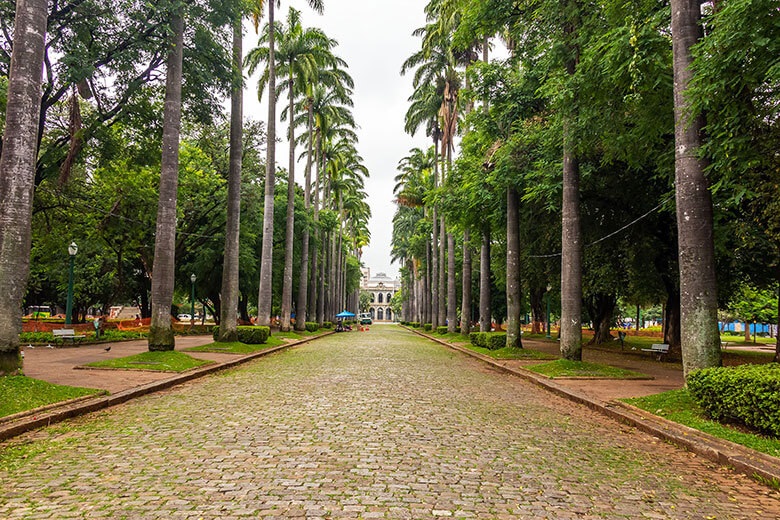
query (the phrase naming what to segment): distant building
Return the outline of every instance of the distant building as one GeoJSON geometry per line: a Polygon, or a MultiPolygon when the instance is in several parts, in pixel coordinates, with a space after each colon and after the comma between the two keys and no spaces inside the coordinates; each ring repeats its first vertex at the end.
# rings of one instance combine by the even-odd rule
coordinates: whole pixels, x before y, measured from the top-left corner
{"type": "Polygon", "coordinates": [[[392,279],[382,272],[378,272],[375,276],[371,276],[370,268],[362,268],[361,291],[368,292],[371,296],[371,302],[369,312],[373,320],[381,322],[387,322],[394,321],[395,317],[391,308],[390,303],[394,294],[401,289],[401,283],[400,279],[392,279]]]}

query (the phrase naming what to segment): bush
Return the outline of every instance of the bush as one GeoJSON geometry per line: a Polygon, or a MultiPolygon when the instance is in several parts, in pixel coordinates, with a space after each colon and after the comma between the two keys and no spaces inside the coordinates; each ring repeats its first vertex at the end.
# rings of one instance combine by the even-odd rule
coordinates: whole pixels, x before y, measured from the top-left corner
{"type": "Polygon", "coordinates": [[[264,344],[271,335],[269,326],[238,326],[237,329],[238,339],[241,343],[250,344],[264,344]]]}
{"type": "Polygon", "coordinates": [[[440,335],[442,335],[447,334],[448,330],[448,327],[446,326],[438,326],[436,330],[436,333],[440,335]]]}
{"type": "Polygon", "coordinates": [[[333,327],[333,323],[330,321],[324,321],[322,325],[322,328],[328,329],[332,329],[333,327]]]}
{"type": "Polygon", "coordinates": [[[410,324],[409,325],[414,328],[419,328],[421,324],[419,323],[421,322],[410,322],[410,324]]]}
{"type": "Polygon", "coordinates": [[[487,348],[487,339],[486,337],[487,333],[483,332],[473,332],[469,335],[471,343],[475,346],[483,348],[487,348]]]}
{"type": "Polygon", "coordinates": [[[432,329],[432,324],[430,323],[427,323],[423,324],[423,330],[426,331],[431,331],[432,329]]]}
{"type": "Polygon", "coordinates": [[[495,332],[493,333],[485,333],[486,339],[486,348],[493,350],[497,350],[506,347],[506,333],[500,332],[495,332]]]}
{"type": "Polygon", "coordinates": [[[702,369],[690,374],[687,379],[688,388],[693,398],[711,419],[723,422],[737,422],[767,434],[780,437],[780,365],[773,363],[764,365],[743,365],[735,367],[723,367],[702,369]]]}
{"type": "Polygon", "coordinates": [[[307,322],[306,321],[305,326],[306,331],[313,333],[319,330],[319,326],[318,323],[314,322],[307,322]]]}

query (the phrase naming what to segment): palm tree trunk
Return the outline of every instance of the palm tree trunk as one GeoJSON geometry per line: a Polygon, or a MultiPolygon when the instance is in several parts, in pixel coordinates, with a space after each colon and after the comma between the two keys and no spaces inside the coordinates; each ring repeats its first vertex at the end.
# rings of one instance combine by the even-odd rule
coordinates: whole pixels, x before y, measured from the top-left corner
{"type": "Polygon", "coordinates": [[[480,332],[490,332],[492,323],[491,308],[491,285],[490,276],[491,270],[490,265],[491,247],[490,228],[485,224],[482,231],[482,242],[480,260],[480,332]]]}
{"type": "MultiPolygon", "coordinates": [[[[301,331],[305,330],[305,323],[308,318],[310,306],[308,302],[309,294],[309,252],[310,232],[308,222],[303,227],[302,241],[301,264],[299,283],[299,288],[296,303],[296,318],[295,331],[301,331]]],[[[311,205],[311,171],[313,152],[313,112],[311,103],[309,103],[308,112],[308,128],[309,134],[307,160],[305,171],[304,205],[308,215],[311,205]]]]}
{"type": "Polygon", "coordinates": [[[457,295],[455,273],[456,264],[455,259],[455,241],[452,233],[447,233],[448,249],[448,270],[447,285],[448,289],[447,296],[447,314],[448,332],[453,333],[457,332],[457,295]]]}
{"type": "Polygon", "coordinates": [[[29,275],[31,240],[32,203],[40,118],[42,71],[47,22],[47,2],[42,0],[16,1],[14,44],[8,78],[6,117],[0,166],[0,376],[17,374],[23,368],[19,344],[19,334],[22,330],[22,303],[29,275]]]}
{"type": "Polygon", "coordinates": [[[520,262],[519,258],[520,248],[519,225],[519,197],[516,188],[509,186],[507,190],[507,216],[506,277],[507,317],[507,332],[506,345],[511,348],[522,347],[520,329],[521,299],[520,276],[520,262]]]}
{"type": "Polygon", "coordinates": [[[691,50],[701,37],[700,3],[693,0],[672,0],[672,19],[675,121],[675,179],[679,253],[681,320],[681,345],[684,375],[698,369],[721,365],[720,343],[717,325],[717,287],[715,271],[713,212],[709,183],[704,173],[704,162],[699,157],[704,117],[691,117],[686,91],[693,76],[693,58],[691,50]]]}
{"type": "Polygon", "coordinates": [[[294,82],[292,68],[289,75],[289,129],[288,133],[289,139],[289,147],[288,168],[289,172],[287,197],[286,220],[285,251],[280,330],[287,333],[291,328],[291,320],[293,283],[293,260],[294,228],[295,186],[295,136],[293,120],[294,116],[294,82]]]}
{"type": "Polygon", "coordinates": [[[174,349],[175,343],[171,320],[171,310],[174,288],[175,262],[176,212],[178,182],[179,150],[179,143],[181,120],[181,97],[184,21],[180,10],[172,16],[171,24],[173,40],[168,56],[164,113],[161,170],[152,281],[152,315],[148,340],[148,350],[153,351],[170,351],[174,349]]]}
{"type": "Polygon", "coordinates": [[[431,284],[432,288],[431,293],[431,321],[434,331],[439,325],[439,250],[438,243],[439,239],[438,232],[438,214],[437,209],[434,205],[432,213],[432,244],[431,248],[432,252],[432,269],[431,284]]]}
{"type": "Polygon", "coordinates": [[[268,6],[269,22],[269,32],[268,43],[269,47],[268,66],[268,107],[266,171],[264,197],[263,234],[261,250],[261,260],[257,325],[270,326],[270,320],[272,305],[272,290],[273,280],[272,275],[273,257],[274,209],[275,175],[276,115],[276,103],[274,29],[274,1],[269,1],[268,6]]]}
{"type": "Polygon", "coordinates": [[[431,294],[432,290],[431,283],[431,244],[430,239],[426,239],[426,260],[421,303],[422,315],[419,320],[423,323],[432,323],[432,303],[431,294]]]}
{"type": "Polygon", "coordinates": [[[446,325],[446,314],[447,310],[446,303],[446,295],[445,291],[447,287],[446,282],[446,249],[447,245],[446,240],[446,230],[444,217],[440,215],[439,244],[439,258],[438,285],[439,289],[438,294],[439,299],[438,304],[438,322],[440,327],[446,325]]]}
{"type": "Polygon", "coordinates": [[[582,253],[579,200],[579,165],[571,145],[568,128],[565,123],[564,130],[563,206],[562,211],[562,252],[561,275],[561,307],[560,346],[562,357],[566,359],[580,361],[582,357],[581,347],[582,333],[581,321],[582,305],[582,253]]]}
{"type": "Polygon", "coordinates": [[[471,308],[472,298],[472,267],[470,237],[470,231],[465,228],[464,233],[463,258],[462,291],[461,320],[461,334],[469,334],[471,329],[471,316],[472,312],[471,308]]]}
{"type": "Polygon", "coordinates": [[[237,320],[239,289],[240,197],[243,144],[243,71],[241,15],[239,13],[233,27],[233,69],[235,76],[231,94],[231,109],[229,167],[226,233],[220,307],[220,323],[218,341],[225,342],[237,342],[237,320]]]}

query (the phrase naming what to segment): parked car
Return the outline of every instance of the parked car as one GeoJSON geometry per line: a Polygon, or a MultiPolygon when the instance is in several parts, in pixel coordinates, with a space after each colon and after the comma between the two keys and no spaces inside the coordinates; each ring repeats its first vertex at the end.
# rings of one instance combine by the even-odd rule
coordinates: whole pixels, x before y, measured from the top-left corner
{"type": "Polygon", "coordinates": [[[373,322],[370,313],[361,313],[359,317],[360,319],[360,324],[363,325],[371,325],[373,322]]]}

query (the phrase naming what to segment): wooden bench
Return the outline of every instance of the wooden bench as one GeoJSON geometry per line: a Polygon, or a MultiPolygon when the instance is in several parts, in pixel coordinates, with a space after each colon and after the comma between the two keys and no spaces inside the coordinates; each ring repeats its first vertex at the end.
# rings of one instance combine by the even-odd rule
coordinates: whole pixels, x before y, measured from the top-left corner
{"type": "Polygon", "coordinates": [[[653,354],[657,355],[657,359],[660,361],[664,355],[668,354],[669,348],[669,344],[652,344],[650,349],[640,349],[644,352],[649,352],[653,354]]]}
{"type": "Polygon", "coordinates": [[[74,329],[56,329],[51,331],[55,338],[59,337],[65,340],[69,340],[75,343],[86,337],[85,335],[76,334],[74,329]]]}

